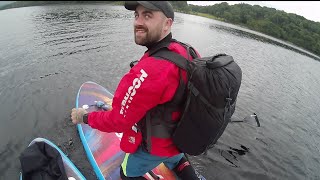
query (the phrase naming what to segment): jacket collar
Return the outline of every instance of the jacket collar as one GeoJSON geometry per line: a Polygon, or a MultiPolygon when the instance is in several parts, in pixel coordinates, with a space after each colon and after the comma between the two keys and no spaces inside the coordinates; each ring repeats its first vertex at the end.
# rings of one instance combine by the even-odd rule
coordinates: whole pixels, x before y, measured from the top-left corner
{"type": "Polygon", "coordinates": [[[147,46],[148,50],[145,53],[149,52],[149,56],[150,56],[156,52],[157,51],[165,47],[168,47],[171,42],[172,38],[172,33],[169,33],[167,36],[160,41],[150,46],[147,46]]]}

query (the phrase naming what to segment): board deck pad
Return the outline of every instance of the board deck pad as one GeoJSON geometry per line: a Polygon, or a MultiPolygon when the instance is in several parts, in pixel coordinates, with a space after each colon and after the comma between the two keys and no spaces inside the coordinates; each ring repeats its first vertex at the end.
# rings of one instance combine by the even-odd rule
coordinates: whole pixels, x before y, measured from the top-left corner
{"type": "MultiPolygon", "coordinates": [[[[88,158],[99,180],[117,180],[121,179],[120,176],[120,167],[126,153],[120,149],[120,141],[123,133],[108,133],[97,130],[92,128],[88,125],[83,123],[77,125],[80,137],[88,158]]],[[[88,81],[82,84],[78,92],[76,103],[77,108],[84,107],[88,112],[97,111],[101,110],[95,106],[95,101],[101,101],[111,106],[113,97],[113,94],[108,91],[107,89],[96,83],[88,81]]],[[[151,171],[155,174],[161,179],[170,180],[175,180],[176,178],[175,174],[170,170],[162,163],[151,171]]],[[[150,180],[155,179],[148,173],[143,176],[150,180]]]]}

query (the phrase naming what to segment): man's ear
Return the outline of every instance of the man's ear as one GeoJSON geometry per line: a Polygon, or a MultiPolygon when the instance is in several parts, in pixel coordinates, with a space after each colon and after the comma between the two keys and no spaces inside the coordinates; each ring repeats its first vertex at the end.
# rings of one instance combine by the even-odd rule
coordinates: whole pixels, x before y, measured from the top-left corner
{"type": "Polygon", "coordinates": [[[171,18],[167,18],[165,24],[164,30],[167,31],[170,29],[173,23],[173,20],[171,18]]]}

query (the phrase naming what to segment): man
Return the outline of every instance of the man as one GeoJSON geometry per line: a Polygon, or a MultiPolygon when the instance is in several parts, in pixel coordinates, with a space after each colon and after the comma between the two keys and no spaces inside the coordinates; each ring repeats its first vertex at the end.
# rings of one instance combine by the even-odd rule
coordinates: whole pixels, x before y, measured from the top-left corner
{"type": "Polygon", "coordinates": [[[174,12],[170,3],[166,1],[131,1],[125,2],[125,9],[134,11],[134,35],[135,43],[142,46],[146,46],[148,49],[139,61],[121,80],[115,92],[112,105],[112,111],[101,112],[103,111],[87,113],[83,108],[73,109],[71,114],[72,120],[75,124],[84,122],[89,124],[92,128],[107,132],[123,132],[123,136],[121,142],[121,148],[127,153],[121,166],[121,179],[143,179],[143,175],[157,166],[162,162],[169,168],[174,170],[177,175],[183,179],[198,179],[193,168],[173,143],[171,137],[173,130],[180,118],[185,96],[176,96],[176,91],[184,92],[186,85],[186,72],[174,64],[168,61],[151,55],[164,47],[187,58],[188,54],[186,49],[182,45],[176,41],[172,40],[171,28],[174,18],[174,12]],[[139,133],[142,133],[143,143],[139,143],[139,133]],[[138,133],[134,132],[131,128],[136,125],[138,128],[138,133]],[[129,137],[137,138],[133,141],[129,137]]]}

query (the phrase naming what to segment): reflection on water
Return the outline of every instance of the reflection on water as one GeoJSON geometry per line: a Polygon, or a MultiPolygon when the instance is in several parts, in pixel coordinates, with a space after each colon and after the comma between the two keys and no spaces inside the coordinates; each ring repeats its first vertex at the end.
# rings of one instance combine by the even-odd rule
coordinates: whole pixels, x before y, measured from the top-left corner
{"type": "MultiPolygon", "coordinates": [[[[129,62],[140,58],[146,49],[135,44],[133,38],[133,12],[126,11],[124,7],[103,5],[56,5],[13,9],[0,12],[0,24],[7,24],[0,28],[0,112],[1,116],[0,137],[1,144],[0,149],[0,179],[15,179],[20,169],[18,157],[31,140],[37,137],[44,137],[60,145],[63,150],[88,179],[96,179],[85,155],[75,127],[70,120],[70,109],[74,107],[76,94],[81,84],[86,81],[95,81],[114,92],[121,78],[129,69],[129,62]],[[73,139],[73,143],[69,145],[69,139],[73,139]]],[[[257,113],[262,127],[257,127],[256,121],[241,123],[230,123],[216,145],[204,155],[190,158],[196,169],[209,179],[320,179],[318,171],[320,167],[319,150],[320,129],[319,116],[320,102],[316,100],[320,95],[320,66],[319,59],[298,49],[261,35],[217,21],[195,16],[176,13],[172,35],[177,39],[192,44],[204,55],[211,55],[222,52],[232,55],[243,71],[243,79],[238,98],[236,111],[233,118],[240,121],[252,113],[257,113]]]]}
{"type": "Polygon", "coordinates": [[[244,145],[240,145],[240,147],[239,148],[235,148],[228,146],[228,149],[225,149],[218,144],[218,146],[217,144],[213,150],[211,150],[212,152],[217,151],[216,154],[220,154],[225,160],[225,161],[229,163],[228,165],[236,168],[241,167],[236,163],[239,161],[238,158],[239,157],[244,155],[249,152],[249,148],[245,147],[244,145]]]}

